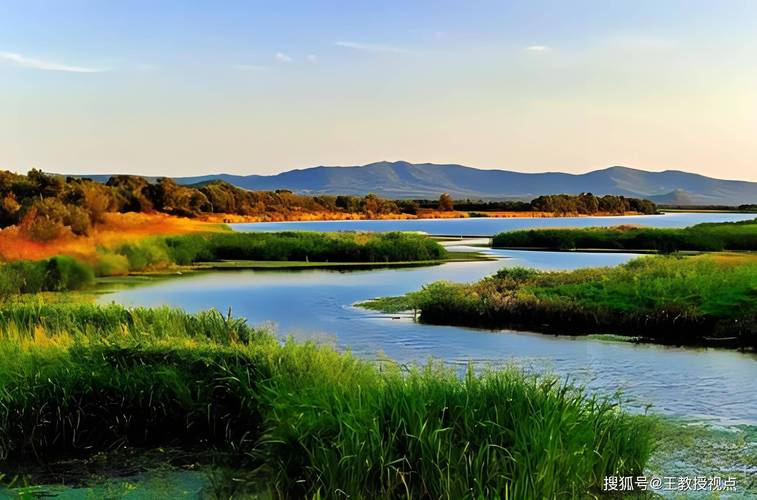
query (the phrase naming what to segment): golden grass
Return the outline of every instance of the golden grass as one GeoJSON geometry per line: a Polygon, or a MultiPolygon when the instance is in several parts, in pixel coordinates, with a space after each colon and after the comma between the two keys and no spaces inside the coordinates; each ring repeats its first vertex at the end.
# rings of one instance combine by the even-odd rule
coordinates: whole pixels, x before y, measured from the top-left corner
{"type": "Polygon", "coordinates": [[[95,257],[97,247],[110,247],[121,243],[143,239],[152,236],[175,235],[222,230],[221,226],[203,221],[172,216],[163,214],[125,213],[107,213],[103,223],[97,225],[89,236],[78,236],[68,233],[52,241],[40,242],[29,239],[16,225],[0,230],[0,260],[5,261],[45,259],[56,255],[66,255],[89,261],[95,257]]]}

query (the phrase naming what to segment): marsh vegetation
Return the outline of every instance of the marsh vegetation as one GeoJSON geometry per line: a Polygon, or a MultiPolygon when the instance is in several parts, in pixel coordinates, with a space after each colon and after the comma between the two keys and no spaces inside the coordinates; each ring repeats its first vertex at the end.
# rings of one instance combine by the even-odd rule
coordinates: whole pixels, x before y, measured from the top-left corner
{"type": "Polygon", "coordinates": [[[593,249],[618,250],[650,250],[665,253],[688,250],[692,251],[757,250],[757,219],[743,221],[718,223],[703,223],[684,228],[606,227],[526,230],[499,233],[493,237],[492,246],[498,248],[532,248],[558,250],[593,249]]]}
{"type": "Polygon", "coordinates": [[[420,314],[420,320],[428,323],[453,324],[491,328],[517,327],[564,334],[620,333],[664,343],[691,345],[713,343],[752,348],[757,347],[757,303],[754,285],[757,281],[757,256],[736,254],[713,254],[690,257],[664,256],[643,257],[613,268],[593,268],[559,272],[547,272],[524,268],[504,268],[493,276],[472,284],[436,282],[403,297],[386,298],[364,303],[364,307],[391,312],[416,309],[420,314]]]}
{"type": "Polygon", "coordinates": [[[192,314],[169,308],[149,309],[69,304],[31,303],[0,309],[0,460],[74,454],[120,446],[206,445],[225,450],[250,474],[242,478],[252,489],[269,490],[280,496],[311,496],[341,490],[350,495],[380,497],[409,495],[414,497],[491,496],[505,492],[514,497],[580,497],[599,488],[605,474],[640,474],[652,450],[652,420],[623,413],[615,404],[585,395],[582,391],[551,378],[527,376],[511,369],[463,376],[434,365],[403,370],[388,361],[378,365],[310,343],[279,342],[269,333],[248,327],[244,321],[212,311],[192,314]]]}

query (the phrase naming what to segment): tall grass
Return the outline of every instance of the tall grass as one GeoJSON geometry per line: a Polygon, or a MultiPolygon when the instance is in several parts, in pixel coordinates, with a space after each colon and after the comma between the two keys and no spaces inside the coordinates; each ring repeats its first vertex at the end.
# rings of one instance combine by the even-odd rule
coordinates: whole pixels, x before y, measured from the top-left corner
{"type": "Polygon", "coordinates": [[[598,268],[556,272],[547,272],[518,268],[505,268],[493,276],[474,284],[435,283],[405,297],[368,303],[368,307],[383,310],[418,309],[424,322],[501,328],[520,327],[541,331],[575,334],[614,332],[676,344],[703,344],[716,342],[745,347],[757,348],[757,256],[721,254],[690,257],[662,256],[643,257],[614,268],[598,268]]]}
{"type": "Polygon", "coordinates": [[[425,236],[413,234],[397,233],[370,234],[362,233],[318,233],[304,232],[258,233],[224,232],[153,238],[133,243],[124,244],[108,250],[101,249],[98,269],[104,275],[163,268],[176,264],[187,265],[200,261],[237,260],[342,262],[392,262],[440,260],[446,257],[446,250],[436,242],[425,236]]]}
{"type": "Polygon", "coordinates": [[[12,294],[27,293],[36,293],[44,291],[54,291],[77,290],[93,283],[94,279],[94,271],[90,266],[71,257],[63,256],[58,256],[49,259],[33,261],[22,261],[0,264],[0,296],[12,294]]]}
{"type": "Polygon", "coordinates": [[[378,365],[314,344],[281,343],[265,332],[255,331],[239,320],[212,311],[192,315],[173,309],[127,309],[117,306],[30,304],[0,309],[0,461],[31,455],[39,457],[126,445],[203,444],[217,446],[234,454],[251,470],[248,479],[279,497],[347,495],[362,498],[407,496],[428,498],[510,496],[514,498],[582,497],[600,487],[604,475],[641,473],[650,453],[652,434],[649,418],[624,414],[616,405],[587,396],[581,390],[549,378],[537,378],[512,370],[475,374],[471,369],[463,379],[443,367],[430,365],[405,372],[390,363],[378,365]]]}
{"type": "Polygon", "coordinates": [[[678,229],[627,227],[556,229],[525,230],[501,233],[494,236],[492,245],[496,247],[543,248],[556,250],[591,249],[638,250],[653,250],[666,253],[683,250],[706,251],[739,250],[757,250],[757,219],[747,221],[718,223],[705,223],[678,229]]]}

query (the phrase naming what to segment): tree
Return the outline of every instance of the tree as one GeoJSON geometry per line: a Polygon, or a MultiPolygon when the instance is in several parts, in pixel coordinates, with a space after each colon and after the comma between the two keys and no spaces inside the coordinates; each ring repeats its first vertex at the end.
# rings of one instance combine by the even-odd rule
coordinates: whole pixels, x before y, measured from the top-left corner
{"type": "Polygon", "coordinates": [[[438,209],[444,211],[450,211],[454,210],[454,206],[453,199],[449,193],[443,193],[439,199],[439,204],[438,209]]]}

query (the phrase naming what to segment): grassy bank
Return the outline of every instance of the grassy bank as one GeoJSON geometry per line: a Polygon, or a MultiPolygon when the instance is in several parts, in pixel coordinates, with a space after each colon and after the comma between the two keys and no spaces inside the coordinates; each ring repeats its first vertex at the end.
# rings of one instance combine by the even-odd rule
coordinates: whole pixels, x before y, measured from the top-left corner
{"type": "Polygon", "coordinates": [[[299,232],[277,233],[249,233],[217,232],[213,233],[198,233],[179,236],[158,236],[98,249],[96,256],[77,259],[67,256],[58,256],[47,259],[26,261],[22,260],[0,264],[0,298],[19,293],[78,290],[91,285],[95,276],[118,276],[138,272],[163,270],[202,263],[202,267],[213,267],[212,261],[221,267],[268,267],[261,262],[297,263],[306,268],[312,262],[337,266],[341,264],[368,266],[376,264],[409,264],[444,260],[449,256],[442,245],[423,235],[399,233],[311,233],[299,232]]]}
{"type": "Polygon", "coordinates": [[[444,368],[430,366],[405,373],[388,363],[379,366],[312,344],[279,343],[269,334],[251,329],[242,321],[213,312],[192,315],[173,309],[125,309],[119,306],[25,304],[0,309],[0,461],[68,455],[119,446],[205,445],[228,451],[250,472],[243,480],[255,488],[290,497],[332,494],[338,490],[357,497],[433,497],[510,495],[515,498],[580,497],[599,488],[605,475],[641,473],[650,453],[652,434],[648,418],[624,414],[616,407],[548,378],[533,378],[512,370],[459,377],[444,368]]]}
{"type": "Polygon", "coordinates": [[[495,235],[491,246],[501,248],[531,248],[561,250],[587,249],[630,250],[651,250],[665,253],[684,250],[701,251],[745,250],[757,250],[757,219],[747,221],[719,223],[705,223],[683,228],[671,229],[630,227],[624,226],[610,227],[563,229],[544,229],[506,232],[495,235]]]}
{"type": "Polygon", "coordinates": [[[724,254],[689,257],[659,256],[643,257],[617,267],[557,272],[545,272],[521,268],[507,268],[475,284],[434,283],[404,297],[385,298],[361,304],[368,308],[390,312],[413,309],[420,311],[420,319],[425,322],[499,328],[516,327],[566,334],[619,333],[671,344],[713,344],[756,348],[757,341],[757,256],[724,254]]]}
{"type": "Polygon", "coordinates": [[[126,244],[110,249],[102,250],[98,262],[98,274],[106,276],[131,272],[164,268],[176,265],[189,265],[199,262],[228,261],[273,261],[382,263],[394,262],[429,261],[444,259],[447,254],[443,247],[426,236],[401,233],[322,233],[300,232],[265,233],[243,233],[230,232],[198,234],[149,239],[139,242],[126,244]]]}

